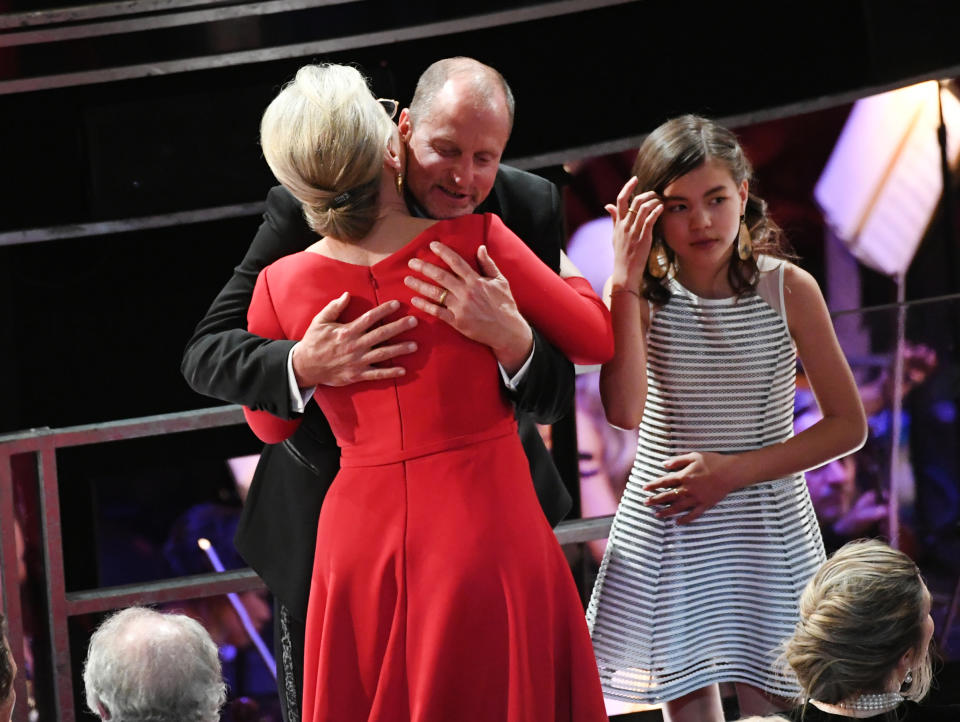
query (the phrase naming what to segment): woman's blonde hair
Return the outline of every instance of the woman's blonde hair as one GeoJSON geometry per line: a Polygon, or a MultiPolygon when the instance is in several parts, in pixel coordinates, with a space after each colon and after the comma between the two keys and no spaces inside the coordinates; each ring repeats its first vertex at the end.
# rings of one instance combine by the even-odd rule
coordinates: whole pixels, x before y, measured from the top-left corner
{"type": "Polygon", "coordinates": [[[918,659],[911,669],[912,679],[900,691],[908,699],[919,700],[929,691],[932,675],[930,649],[920,649],[926,615],[925,588],[916,564],[904,554],[877,540],[861,540],[846,544],[824,563],[805,588],[800,603],[800,618],[793,635],[786,643],[785,658],[797,676],[805,697],[831,704],[852,700],[861,694],[887,691],[892,676],[903,655],[914,649],[918,659]]]}
{"type": "Polygon", "coordinates": [[[304,66],[269,105],[262,118],[260,132],[262,149],[267,163],[278,180],[303,204],[306,221],[315,232],[342,240],[359,240],[369,233],[377,219],[380,177],[383,169],[383,152],[393,123],[372,95],[364,78],[354,67],[326,64],[304,66]]]}

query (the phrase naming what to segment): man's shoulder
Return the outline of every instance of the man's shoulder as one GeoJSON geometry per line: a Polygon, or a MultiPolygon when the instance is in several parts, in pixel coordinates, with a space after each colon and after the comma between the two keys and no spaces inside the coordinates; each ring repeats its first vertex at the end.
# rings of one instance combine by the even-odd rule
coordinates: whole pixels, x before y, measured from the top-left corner
{"type": "Polygon", "coordinates": [[[546,194],[551,194],[556,191],[556,186],[550,181],[538,175],[502,163],[498,170],[495,183],[495,187],[507,192],[538,192],[546,194]]]}
{"type": "Polygon", "coordinates": [[[486,203],[481,206],[477,211],[497,213],[516,232],[522,237],[529,233],[526,226],[531,223],[537,225],[550,222],[559,211],[559,192],[556,186],[548,180],[535,174],[506,165],[500,164],[493,189],[486,203]]]}
{"type": "Polygon", "coordinates": [[[267,212],[286,217],[291,217],[298,216],[302,218],[302,206],[298,200],[282,185],[274,185],[268,192],[265,203],[267,212]]]}
{"type": "Polygon", "coordinates": [[[264,220],[280,235],[291,235],[299,239],[297,250],[302,249],[309,242],[316,239],[317,235],[308,225],[304,217],[302,204],[283,185],[275,185],[268,192],[265,204],[264,220]]]}
{"type": "Polygon", "coordinates": [[[556,186],[551,182],[537,175],[501,164],[493,190],[487,200],[477,211],[493,213],[499,216],[510,230],[518,236],[549,266],[555,270],[559,269],[559,253],[562,242],[562,225],[560,215],[560,195],[556,186]]]}
{"type": "Polygon", "coordinates": [[[268,205],[279,207],[292,208],[299,205],[299,201],[283,186],[278,184],[271,187],[268,192],[266,201],[268,205]]]}

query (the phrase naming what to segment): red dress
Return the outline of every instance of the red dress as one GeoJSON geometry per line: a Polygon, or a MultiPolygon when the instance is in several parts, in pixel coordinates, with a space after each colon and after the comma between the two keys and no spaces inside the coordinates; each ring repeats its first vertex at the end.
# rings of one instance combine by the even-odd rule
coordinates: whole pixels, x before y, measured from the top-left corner
{"type": "MultiPolygon", "coordinates": [[[[608,313],[583,279],[560,280],[494,215],[471,215],[433,225],[397,252],[371,266],[359,266],[307,251],[288,256],[265,268],[257,282],[248,316],[250,331],[273,338],[300,339],[316,313],[345,290],[352,296],[342,319],[349,320],[391,298],[402,302],[398,315],[416,314],[420,323],[402,337],[417,341],[419,350],[398,360],[407,370],[403,378],[338,387],[319,387],[315,395],[342,448],[341,469],[324,501],[319,521],[305,644],[303,722],[589,722],[606,719],[596,665],[582,609],[567,562],[539,506],[516,430],[512,408],[500,390],[497,363],[489,348],[473,342],[410,304],[412,293],[403,283],[412,256],[443,266],[428,245],[438,239],[471,260],[483,242],[508,280],[521,313],[568,356],[584,363],[599,363],[612,356],[613,342],[608,313]]],[[[249,426],[271,444],[291,435],[297,423],[247,409],[249,426]]]]}

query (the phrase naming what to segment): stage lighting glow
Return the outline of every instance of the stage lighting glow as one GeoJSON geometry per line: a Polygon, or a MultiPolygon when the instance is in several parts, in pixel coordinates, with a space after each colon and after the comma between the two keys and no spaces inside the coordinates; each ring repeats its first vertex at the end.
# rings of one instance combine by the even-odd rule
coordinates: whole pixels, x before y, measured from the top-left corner
{"type": "Polygon", "coordinates": [[[890,276],[905,274],[932,218],[943,189],[937,130],[939,123],[938,93],[942,94],[944,120],[947,127],[947,153],[952,168],[956,166],[960,152],[960,100],[936,81],[922,83],[863,99],[856,102],[815,189],[815,197],[829,225],[863,264],[890,276]]]}

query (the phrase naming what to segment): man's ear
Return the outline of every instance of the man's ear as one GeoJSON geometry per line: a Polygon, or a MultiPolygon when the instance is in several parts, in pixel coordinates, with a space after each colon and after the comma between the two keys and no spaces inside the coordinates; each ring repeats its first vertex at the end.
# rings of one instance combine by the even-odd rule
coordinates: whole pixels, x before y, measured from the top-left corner
{"type": "Polygon", "coordinates": [[[409,143],[410,137],[412,133],[412,123],[409,108],[403,108],[400,113],[397,124],[401,140],[406,144],[409,143]]]}

